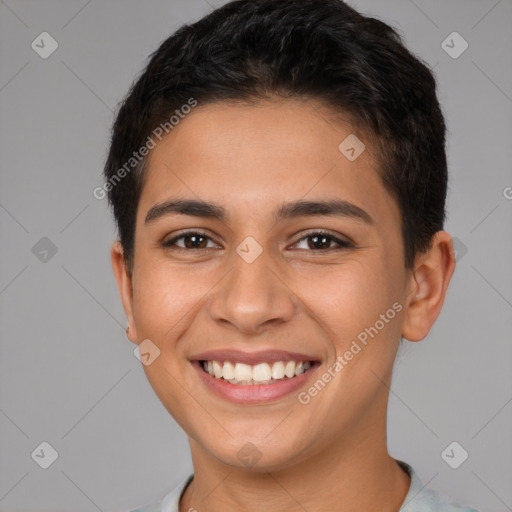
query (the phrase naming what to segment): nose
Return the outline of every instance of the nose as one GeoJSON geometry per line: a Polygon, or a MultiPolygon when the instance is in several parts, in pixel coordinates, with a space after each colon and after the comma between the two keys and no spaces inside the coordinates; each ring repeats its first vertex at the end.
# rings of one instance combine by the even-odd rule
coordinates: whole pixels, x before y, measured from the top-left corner
{"type": "Polygon", "coordinates": [[[246,334],[258,334],[270,327],[291,320],[297,308],[297,299],[294,293],[286,283],[284,275],[279,275],[278,269],[274,269],[271,259],[265,249],[258,258],[249,263],[234,252],[231,270],[221,282],[216,294],[211,297],[209,304],[209,313],[214,320],[246,334]]]}

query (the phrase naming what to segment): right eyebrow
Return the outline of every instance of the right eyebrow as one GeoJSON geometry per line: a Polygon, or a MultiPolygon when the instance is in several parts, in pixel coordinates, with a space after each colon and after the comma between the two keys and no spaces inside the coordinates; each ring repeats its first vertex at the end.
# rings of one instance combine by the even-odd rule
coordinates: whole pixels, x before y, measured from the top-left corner
{"type": "MultiPolygon", "coordinates": [[[[276,222],[285,219],[306,216],[338,216],[362,221],[370,225],[374,225],[375,221],[365,210],[354,204],[344,200],[334,198],[334,199],[311,201],[300,200],[282,204],[273,215],[276,222]]],[[[147,212],[145,223],[150,223],[166,215],[177,214],[216,219],[225,222],[228,218],[225,208],[220,205],[208,201],[189,199],[171,199],[155,205],[147,212]]]]}
{"type": "Polygon", "coordinates": [[[154,221],[163,216],[173,214],[177,214],[218,219],[222,221],[225,221],[227,217],[225,209],[221,206],[210,202],[190,199],[173,199],[155,205],[146,213],[145,224],[154,221]]]}

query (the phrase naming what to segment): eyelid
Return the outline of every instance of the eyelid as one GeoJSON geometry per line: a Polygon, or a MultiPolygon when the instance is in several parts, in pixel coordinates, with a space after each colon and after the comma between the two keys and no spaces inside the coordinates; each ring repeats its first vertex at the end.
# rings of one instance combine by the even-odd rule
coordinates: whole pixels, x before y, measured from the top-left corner
{"type": "MultiPolygon", "coordinates": [[[[293,245],[295,245],[305,239],[314,235],[324,235],[330,238],[334,243],[338,244],[338,246],[327,249],[322,250],[318,250],[318,252],[326,252],[330,250],[340,249],[344,248],[355,247],[354,243],[349,239],[345,236],[344,238],[327,230],[319,228],[320,229],[314,229],[301,233],[300,237],[295,241],[293,245]]],[[[315,252],[312,249],[311,252],[315,252]]]]}
{"type": "MultiPolygon", "coordinates": [[[[307,238],[316,235],[324,235],[331,239],[337,246],[324,249],[311,250],[307,252],[325,252],[339,249],[355,247],[355,244],[347,237],[342,237],[327,230],[320,228],[315,229],[311,229],[300,234],[300,237],[291,245],[295,245],[307,238]]],[[[192,251],[196,251],[200,249],[190,249],[174,246],[177,241],[189,235],[199,235],[204,237],[219,245],[211,235],[200,229],[192,229],[188,228],[175,234],[169,239],[165,239],[161,242],[164,248],[172,248],[177,250],[192,251]]],[[[201,249],[202,250],[212,249],[211,247],[201,249]]]]}
{"type": "MultiPolygon", "coordinates": [[[[178,246],[174,247],[176,241],[189,235],[200,235],[212,241],[216,244],[219,245],[213,237],[207,232],[200,229],[192,229],[188,228],[181,231],[175,234],[171,238],[165,237],[161,243],[165,248],[172,247],[178,250],[182,249],[190,251],[190,249],[183,248],[178,246]]],[[[206,249],[211,249],[210,247],[206,249]]]]}

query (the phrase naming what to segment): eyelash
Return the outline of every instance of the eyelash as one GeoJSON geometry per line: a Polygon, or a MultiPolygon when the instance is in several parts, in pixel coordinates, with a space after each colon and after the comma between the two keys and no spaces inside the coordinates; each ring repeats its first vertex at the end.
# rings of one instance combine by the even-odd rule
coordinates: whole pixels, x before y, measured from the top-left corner
{"type": "MultiPolygon", "coordinates": [[[[334,236],[330,232],[319,230],[308,233],[296,242],[294,245],[304,240],[318,235],[323,236],[338,244],[340,247],[330,247],[326,249],[309,249],[310,252],[325,252],[335,250],[341,250],[355,247],[354,245],[348,241],[342,240],[334,236]]],[[[173,247],[174,244],[180,239],[195,235],[199,235],[212,240],[212,238],[206,233],[199,231],[186,231],[175,237],[173,239],[162,242],[162,246],[168,249],[182,251],[190,251],[207,250],[213,248],[193,248],[191,249],[177,246],[173,247]]]]}

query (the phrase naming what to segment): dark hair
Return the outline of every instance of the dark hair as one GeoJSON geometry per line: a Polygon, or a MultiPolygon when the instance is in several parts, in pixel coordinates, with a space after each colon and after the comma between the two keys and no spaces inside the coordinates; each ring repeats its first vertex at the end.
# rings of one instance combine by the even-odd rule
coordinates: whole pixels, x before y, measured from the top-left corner
{"type": "Polygon", "coordinates": [[[105,186],[116,221],[128,270],[132,271],[137,208],[144,183],[146,158],[133,159],[134,152],[143,146],[155,128],[164,123],[183,106],[192,104],[191,99],[201,105],[221,101],[251,101],[263,99],[300,97],[319,100],[338,114],[349,116],[353,125],[372,141],[382,182],[397,202],[401,214],[406,268],[412,268],[416,254],[429,249],[434,234],[444,227],[447,183],[447,167],[445,149],[445,122],[436,94],[435,78],[427,65],[406,49],[397,31],[380,20],[362,15],[340,0],[238,0],[227,3],[193,24],[183,26],[161,44],[151,56],[148,64],[123,101],[113,126],[110,149],[104,170],[105,186]],[[133,170],[126,168],[130,160],[133,170]]]}

